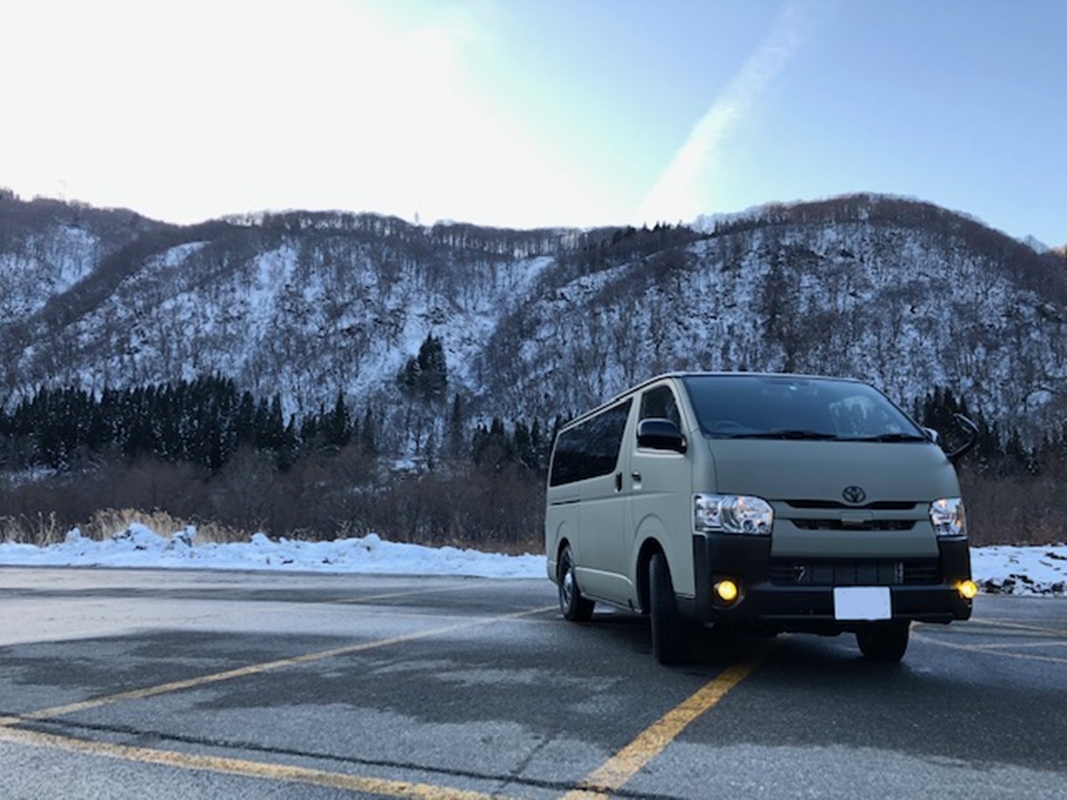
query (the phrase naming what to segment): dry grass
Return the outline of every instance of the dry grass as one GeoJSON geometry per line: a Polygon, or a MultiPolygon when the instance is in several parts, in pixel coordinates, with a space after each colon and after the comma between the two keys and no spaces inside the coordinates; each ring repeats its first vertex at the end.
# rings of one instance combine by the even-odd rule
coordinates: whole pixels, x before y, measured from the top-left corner
{"type": "MultiPolygon", "coordinates": [[[[157,510],[150,512],[130,508],[120,509],[104,509],[94,512],[88,521],[76,525],[82,535],[93,540],[102,541],[127,528],[133,523],[138,523],[165,537],[192,526],[196,532],[194,543],[224,543],[249,541],[252,533],[209,522],[192,522],[175,517],[165,511],[157,510]]],[[[70,528],[58,524],[57,515],[53,512],[47,515],[0,517],[0,542],[16,542],[45,546],[63,542],[70,528]]]]}
{"type": "Polygon", "coordinates": [[[52,511],[48,514],[38,513],[34,515],[21,514],[17,515],[0,517],[0,542],[9,543],[22,543],[46,546],[63,541],[67,531],[58,521],[56,513],[52,511]]]}
{"type": "Polygon", "coordinates": [[[211,522],[191,521],[177,518],[164,511],[158,510],[150,512],[127,508],[128,509],[105,509],[95,512],[88,523],[80,527],[82,534],[96,540],[102,540],[109,537],[114,533],[124,530],[132,523],[138,523],[165,537],[177,532],[182,531],[191,526],[197,532],[193,543],[224,543],[249,541],[253,532],[240,530],[211,522]]]}
{"type": "MultiPolygon", "coordinates": [[[[77,527],[82,536],[98,541],[103,541],[137,523],[143,525],[161,536],[166,537],[192,526],[196,532],[194,544],[248,542],[255,531],[247,531],[211,522],[192,522],[158,509],[150,512],[132,508],[115,509],[109,508],[95,511],[86,522],[71,526],[60,525],[56,513],[0,517],[0,542],[14,542],[45,546],[63,542],[71,527],[77,527]]],[[[543,540],[531,538],[522,542],[501,542],[489,549],[511,555],[538,553],[543,549],[543,540]]],[[[472,542],[453,537],[448,540],[429,543],[433,546],[448,545],[462,549],[471,548],[487,549],[484,541],[472,542]]],[[[315,540],[321,537],[308,530],[294,530],[284,534],[287,538],[295,540],[315,540]]],[[[366,535],[368,531],[343,528],[337,531],[335,538],[358,537],[366,535]]]]}

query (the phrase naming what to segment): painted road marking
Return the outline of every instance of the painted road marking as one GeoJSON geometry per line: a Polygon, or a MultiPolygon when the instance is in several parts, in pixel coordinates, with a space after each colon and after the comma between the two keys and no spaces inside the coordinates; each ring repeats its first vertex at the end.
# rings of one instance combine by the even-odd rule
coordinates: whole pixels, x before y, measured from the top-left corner
{"type": "Polygon", "coordinates": [[[418,590],[409,590],[359,596],[352,596],[323,601],[332,604],[361,604],[406,597],[429,594],[462,591],[481,587],[477,584],[472,584],[453,587],[441,587],[418,590]]]}
{"type": "Polygon", "coordinates": [[[271,670],[431,637],[451,632],[534,615],[555,610],[558,606],[554,605],[437,628],[430,630],[278,660],[184,680],[7,717],[0,717],[0,741],[62,750],[182,769],[207,771],[268,780],[290,782],[356,791],[383,796],[424,800],[484,800],[495,796],[418,783],[370,778],[277,764],[120,745],[14,728],[21,723],[44,720],[120,702],[144,698],[260,673],[271,670]]]}
{"type": "Polygon", "coordinates": [[[422,800],[487,800],[500,796],[424,784],[356,776],[294,766],[160,750],[84,740],[51,734],[0,727],[0,741],[21,745],[43,747],[90,755],[188,770],[203,771],[271,781],[305,784],[366,793],[381,796],[422,800]]]}
{"type": "Polygon", "coordinates": [[[1023,649],[1028,648],[1060,647],[1067,646],[1067,640],[1052,640],[1048,641],[1043,641],[1022,643],[1018,642],[981,644],[968,645],[977,650],[999,650],[1015,648],[1023,649]]]}
{"type": "Polygon", "coordinates": [[[1060,630],[1026,624],[995,620],[972,619],[968,621],[968,625],[976,625],[1009,629],[1019,630],[1027,632],[1039,633],[1051,636],[1067,636],[1067,631],[1060,630]]]}
{"type": "Polygon", "coordinates": [[[551,605],[535,609],[455,624],[385,639],[371,641],[243,667],[212,674],[162,684],[6,717],[0,717],[0,727],[14,725],[20,722],[44,720],[127,701],[147,698],[261,673],[285,667],[298,665],[432,637],[452,632],[496,623],[555,610],[557,606],[551,605]]]}
{"type": "Polygon", "coordinates": [[[1016,650],[1044,647],[1059,647],[1067,645],[1067,632],[1060,630],[1024,624],[991,620],[971,620],[967,625],[976,624],[988,628],[998,628],[1015,635],[1022,633],[1030,634],[1029,638],[1038,640],[1029,642],[981,643],[973,643],[951,642],[936,636],[928,636],[917,632],[916,627],[912,627],[912,637],[920,641],[951,649],[1000,657],[1041,661],[1053,663],[1067,663],[1067,657],[1018,652],[1008,652],[1009,648],[1016,650]]]}
{"type": "Polygon", "coordinates": [[[565,795],[563,800],[589,800],[606,797],[619,789],[678,737],[686,727],[721,701],[725,695],[753,672],[773,649],[773,642],[763,644],[745,659],[727,669],[646,729],[614,756],[579,782],[578,789],[565,795]]]}

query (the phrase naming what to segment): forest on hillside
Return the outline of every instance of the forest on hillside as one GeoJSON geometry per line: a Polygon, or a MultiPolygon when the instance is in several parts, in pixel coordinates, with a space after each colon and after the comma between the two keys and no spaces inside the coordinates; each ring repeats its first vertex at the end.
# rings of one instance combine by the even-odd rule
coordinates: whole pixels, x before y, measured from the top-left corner
{"type": "Polygon", "coordinates": [[[543,486],[552,439],[561,419],[549,426],[540,420],[468,421],[463,394],[448,395],[447,368],[439,339],[429,336],[396,376],[393,414],[371,404],[351,408],[339,394],[334,404],[307,415],[284,417],[279,397],[256,398],[221,376],[93,394],[83,388],[42,389],[0,416],[0,540],[43,543],[87,522],[103,509],[132,508],[204,525],[239,540],[261,531],[270,535],[315,539],[376,532],[391,540],[512,550],[531,549],[539,538],[543,486]]]}
{"type": "MultiPolygon", "coordinates": [[[[222,376],[94,394],[79,388],[43,389],[0,417],[0,541],[48,543],[76,526],[84,527],[103,510],[132,508],[209,528],[224,539],[245,540],[253,533],[317,540],[375,532],[390,540],[517,552],[538,551],[542,538],[544,485],[552,441],[564,419],[467,421],[462,393],[448,394],[447,372],[437,341],[429,337],[396,377],[396,402],[409,408],[406,430],[385,431],[382,412],[370,404],[353,409],[339,396],[333,406],[308,415],[284,418],[278,397],[256,398],[222,376]],[[407,456],[396,456],[406,442],[407,456]]],[[[1067,473],[1067,431],[1050,432],[1039,446],[1026,447],[1016,431],[1002,431],[968,409],[966,400],[939,386],[911,411],[918,422],[943,433],[946,448],[956,447],[955,413],[973,416],[979,427],[978,446],[959,466],[974,544],[1048,544],[1062,539],[1061,524],[1067,503],[1056,488],[1067,473]]]]}

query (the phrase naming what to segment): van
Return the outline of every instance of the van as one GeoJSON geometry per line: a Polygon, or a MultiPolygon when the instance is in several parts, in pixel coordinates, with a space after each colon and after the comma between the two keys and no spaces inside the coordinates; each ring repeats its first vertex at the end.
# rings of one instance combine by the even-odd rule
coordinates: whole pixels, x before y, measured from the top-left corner
{"type": "Polygon", "coordinates": [[[719,625],[773,635],[781,632],[854,633],[862,655],[871,661],[896,662],[906,653],[911,622],[946,623],[969,618],[977,588],[972,580],[964,507],[953,463],[976,443],[977,430],[967,418],[957,417],[970,436],[964,447],[946,456],[934,432],[921,427],[877,389],[857,380],[802,375],[739,373],[672,373],[644,382],[561,427],[553,445],[546,496],[545,534],[548,577],[557,584],[562,615],[572,622],[590,621],[596,602],[649,616],[653,654],[660,663],[676,663],[688,657],[689,633],[696,626],[719,625]]]}

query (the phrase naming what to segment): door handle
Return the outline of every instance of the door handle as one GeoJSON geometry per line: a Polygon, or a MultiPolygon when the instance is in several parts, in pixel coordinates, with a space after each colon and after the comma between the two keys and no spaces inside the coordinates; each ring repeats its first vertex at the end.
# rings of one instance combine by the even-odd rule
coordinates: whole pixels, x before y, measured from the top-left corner
{"type": "Polygon", "coordinates": [[[621,472],[615,473],[615,488],[616,492],[622,492],[622,479],[623,477],[621,472]]]}
{"type": "Polygon", "coordinates": [[[634,482],[640,482],[642,479],[642,474],[638,471],[634,471],[631,473],[631,477],[634,482]]]}

